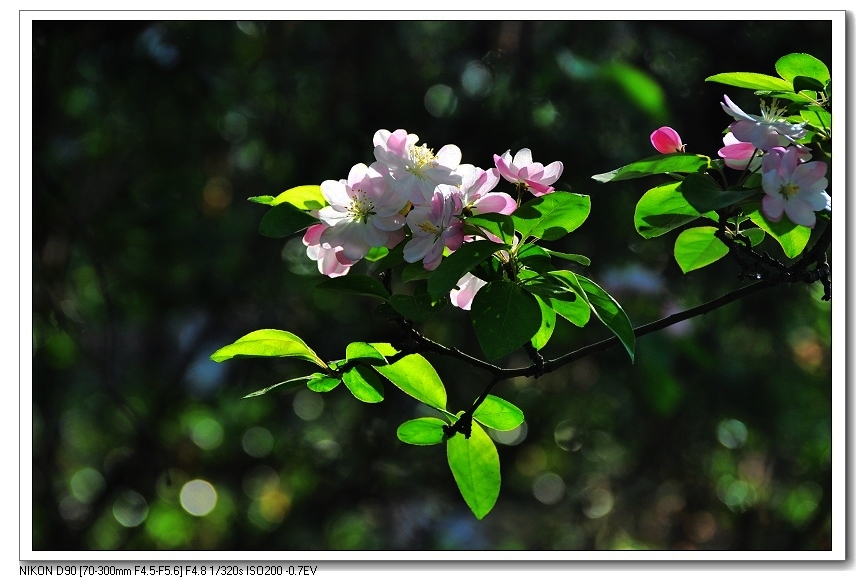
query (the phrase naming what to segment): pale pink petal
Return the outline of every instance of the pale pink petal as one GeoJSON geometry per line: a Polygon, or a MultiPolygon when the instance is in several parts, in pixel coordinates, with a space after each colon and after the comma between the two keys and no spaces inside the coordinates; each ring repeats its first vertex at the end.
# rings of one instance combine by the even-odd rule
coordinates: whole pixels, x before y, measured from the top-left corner
{"type": "Polygon", "coordinates": [[[533,163],[532,158],[531,150],[527,148],[522,148],[524,149],[519,150],[515,156],[514,155],[513,163],[516,167],[521,168],[529,166],[533,163]]]}
{"type": "Polygon", "coordinates": [[[450,144],[442,147],[436,155],[436,158],[441,165],[454,170],[459,166],[461,158],[461,151],[457,146],[450,144]]]}
{"type": "Polygon", "coordinates": [[[305,233],[302,240],[306,246],[314,246],[320,244],[320,238],[322,233],[327,227],[323,224],[316,224],[309,227],[305,233]]]}
{"type": "Polygon", "coordinates": [[[368,167],[362,163],[358,163],[353,166],[349,172],[347,182],[348,186],[352,188],[363,181],[367,177],[367,173],[368,167]]]}
{"type": "Polygon", "coordinates": [[[504,193],[492,192],[485,195],[474,204],[474,210],[476,214],[495,213],[509,215],[513,213],[517,208],[515,200],[510,196],[504,193]]]}
{"type": "Polygon", "coordinates": [[[781,216],[784,212],[785,205],[784,200],[780,196],[766,195],[762,201],[762,213],[771,221],[776,222],[780,220],[781,216]]]}
{"type": "Polygon", "coordinates": [[[559,160],[547,165],[544,169],[543,175],[538,181],[546,185],[550,185],[559,179],[563,171],[563,164],[559,160]]]}
{"type": "Polygon", "coordinates": [[[825,191],[821,191],[819,192],[810,192],[804,194],[800,192],[799,197],[807,203],[812,210],[819,211],[831,208],[831,199],[825,191]]]}
{"type": "Polygon", "coordinates": [[[348,194],[348,186],[344,183],[332,180],[326,180],[320,185],[322,194],[331,205],[343,207],[344,208],[349,206],[352,201],[348,194]]]}
{"type": "Polygon", "coordinates": [[[407,243],[403,250],[403,256],[406,262],[413,263],[422,259],[432,247],[434,243],[434,236],[415,236],[407,243]]]}
{"type": "Polygon", "coordinates": [[[824,177],[827,171],[827,165],[823,162],[818,161],[801,164],[794,169],[791,180],[803,189],[820,191],[825,190],[828,185],[828,181],[824,177]]]}
{"type": "MultiPolygon", "coordinates": [[[[510,166],[506,161],[505,157],[501,157],[497,155],[493,155],[495,166],[501,177],[504,177],[508,182],[516,183],[518,179],[515,173],[511,171],[510,166]]],[[[505,156],[509,156],[509,152],[505,152],[505,156]]]]}
{"type": "Polygon", "coordinates": [[[727,95],[724,95],[724,99],[726,103],[721,103],[723,110],[733,117],[738,120],[747,120],[752,121],[755,119],[753,117],[746,113],[734,103],[731,101],[727,95]]]}
{"type": "Polygon", "coordinates": [[[786,200],[785,212],[792,222],[805,226],[809,228],[813,228],[816,222],[816,216],[813,210],[807,202],[798,197],[786,200]]]}

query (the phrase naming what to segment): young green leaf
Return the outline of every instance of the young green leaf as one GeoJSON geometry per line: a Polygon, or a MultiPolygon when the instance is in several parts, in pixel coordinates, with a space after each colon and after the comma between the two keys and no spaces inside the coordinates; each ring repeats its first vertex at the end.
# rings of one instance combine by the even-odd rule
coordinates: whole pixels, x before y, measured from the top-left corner
{"type": "Polygon", "coordinates": [[[318,289],[373,297],[387,300],[390,296],[382,283],[378,280],[365,275],[356,275],[348,274],[348,275],[327,279],[317,285],[318,289]]]}
{"type": "Polygon", "coordinates": [[[496,503],[501,487],[501,478],[499,458],[495,445],[480,425],[473,420],[470,438],[466,438],[461,434],[457,434],[447,440],[447,451],[448,463],[461,494],[469,507],[479,520],[486,516],[496,503]]]}
{"type": "Polygon", "coordinates": [[[354,367],[347,372],[343,374],[342,379],[351,393],[359,400],[366,403],[377,403],[383,401],[383,387],[377,375],[368,367],[360,365],[354,367]]]}
{"type": "Polygon", "coordinates": [[[556,240],[575,230],[584,223],[590,211],[591,203],[589,196],[564,192],[555,192],[532,199],[520,206],[511,216],[515,230],[523,234],[524,238],[534,237],[546,240],[556,240]]]}
{"type": "Polygon", "coordinates": [[[514,227],[511,216],[493,213],[488,213],[467,217],[464,222],[469,225],[475,226],[492,234],[505,242],[505,243],[510,244],[512,240],[514,232],[514,227]]]}
{"type": "Polygon", "coordinates": [[[744,72],[732,72],[713,75],[705,79],[709,81],[749,89],[757,90],[794,92],[792,82],[780,78],[758,73],[744,72]]]}
{"type": "Polygon", "coordinates": [[[382,260],[389,254],[389,250],[385,247],[372,247],[364,258],[369,261],[373,262],[377,262],[382,260]]]}
{"type": "Polygon", "coordinates": [[[685,177],[681,185],[681,192],[684,199],[701,214],[728,206],[753,196],[762,190],[755,189],[743,189],[723,190],[715,180],[704,174],[693,174],[685,177]]]}
{"type": "Polygon", "coordinates": [[[786,256],[791,259],[800,255],[807,245],[811,234],[811,229],[804,226],[795,224],[784,214],[778,222],[772,222],[765,219],[760,210],[760,205],[755,203],[743,206],[743,210],[752,222],[767,233],[780,244],[786,256]]]}
{"type": "Polygon", "coordinates": [[[346,349],[346,361],[350,361],[361,362],[370,365],[387,365],[387,360],[372,344],[361,342],[351,342],[346,349]]]}
{"type": "Polygon", "coordinates": [[[512,352],[531,340],[542,324],[541,310],[534,296],[519,286],[509,281],[500,280],[490,282],[480,289],[474,299],[470,313],[471,320],[483,352],[491,359],[497,359],[512,352]]]}
{"type": "Polygon", "coordinates": [[[544,249],[549,255],[573,262],[575,262],[588,267],[591,263],[590,259],[584,255],[559,252],[547,249],[544,249]]]}
{"type": "Polygon", "coordinates": [[[600,319],[622,342],[633,363],[635,348],[635,336],[629,318],[617,301],[593,281],[576,273],[575,276],[587,302],[591,305],[592,310],[600,319]]]}
{"type": "Polygon", "coordinates": [[[321,393],[328,392],[334,389],[342,383],[341,379],[328,376],[324,374],[318,373],[312,375],[307,383],[307,387],[312,391],[321,393]]]}
{"type": "Polygon", "coordinates": [[[473,419],[479,423],[488,427],[501,431],[507,431],[517,428],[524,420],[524,414],[517,406],[501,398],[489,394],[473,414],[473,419]]]}
{"type": "Polygon", "coordinates": [[[759,245],[763,241],[765,237],[765,231],[760,228],[750,228],[743,230],[739,233],[749,239],[752,247],[759,245]]]}
{"type": "Polygon", "coordinates": [[[797,77],[805,77],[815,79],[819,84],[821,90],[830,79],[830,72],[827,66],[820,60],[806,53],[794,53],[783,56],[777,61],[775,66],[778,74],[789,82],[794,83],[797,77]]]}
{"type": "MultiPolygon", "coordinates": [[[[376,366],[375,370],[389,380],[408,395],[436,409],[446,409],[447,398],[445,388],[433,366],[421,354],[411,354],[400,359],[394,363],[384,366],[376,366]]],[[[373,344],[377,349],[379,344],[373,344]]]]}
{"type": "Polygon", "coordinates": [[[724,243],[715,236],[716,228],[709,226],[691,228],[684,231],[677,237],[674,247],[674,257],[684,274],[713,263],[727,254],[730,250],[724,243]]]}
{"type": "Polygon", "coordinates": [[[405,443],[416,445],[432,445],[444,443],[445,439],[443,428],[447,423],[439,418],[427,417],[406,421],[397,428],[397,436],[399,440],[405,443]]]}
{"type": "Polygon", "coordinates": [[[687,153],[673,153],[658,155],[643,159],[609,172],[592,176],[597,181],[604,183],[638,178],[653,175],[668,173],[674,173],[678,174],[702,172],[707,168],[711,160],[707,156],[687,153]]]}
{"type": "Polygon", "coordinates": [[[283,192],[277,196],[272,200],[271,205],[275,205],[287,203],[301,210],[316,210],[322,208],[328,204],[322,193],[319,185],[306,185],[295,187],[283,192]]]}
{"type": "Polygon", "coordinates": [[[647,240],[664,234],[680,226],[688,223],[700,217],[701,213],[688,202],[682,194],[682,182],[671,182],[648,190],[637,203],[635,210],[634,222],[637,232],[647,240]]]}
{"type": "Polygon", "coordinates": [[[300,210],[290,204],[280,204],[273,207],[267,211],[260,222],[259,231],[263,236],[274,238],[280,238],[292,235],[312,225],[320,223],[320,221],[306,212],[300,210]]]}
{"type": "Polygon", "coordinates": [[[305,381],[317,376],[325,376],[322,374],[317,373],[312,375],[286,380],[248,394],[241,398],[244,399],[260,396],[269,392],[278,387],[296,382],[305,381]]]}
{"type": "Polygon", "coordinates": [[[309,361],[318,365],[323,368],[327,368],[327,364],[314,353],[298,336],[286,331],[270,329],[263,329],[245,335],[233,343],[221,348],[211,355],[211,361],[220,362],[237,357],[295,357],[309,361]]]}
{"type": "Polygon", "coordinates": [[[272,205],[272,201],[274,200],[274,197],[269,195],[263,195],[261,196],[256,196],[247,198],[247,201],[260,204],[267,205],[272,205]]]}
{"type": "Polygon", "coordinates": [[[499,250],[509,248],[505,245],[485,240],[478,240],[462,246],[449,256],[443,260],[439,267],[433,272],[428,281],[428,292],[434,298],[442,297],[456,287],[459,280],[476,266],[499,250]]]}

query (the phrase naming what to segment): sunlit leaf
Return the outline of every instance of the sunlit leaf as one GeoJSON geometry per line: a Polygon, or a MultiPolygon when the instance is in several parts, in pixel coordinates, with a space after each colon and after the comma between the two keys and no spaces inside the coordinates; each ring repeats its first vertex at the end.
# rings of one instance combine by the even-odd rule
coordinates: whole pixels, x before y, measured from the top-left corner
{"type": "Polygon", "coordinates": [[[748,238],[750,242],[752,247],[759,245],[763,241],[765,237],[765,231],[760,228],[751,228],[740,231],[740,234],[748,238]]]}
{"type": "Polygon", "coordinates": [[[379,280],[363,275],[355,275],[349,274],[347,275],[333,278],[329,278],[318,284],[317,288],[324,290],[375,297],[387,300],[390,296],[384,286],[379,280]]]}
{"type": "Polygon", "coordinates": [[[352,342],[346,348],[346,361],[350,361],[361,362],[370,365],[377,365],[388,364],[386,359],[372,344],[361,342],[352,342]]]}
{"type": "MultiPolygon", "coordinates": [[[[410,354],[387,366],[376,366],[376,370],[408,395],[436,409],[445,409],[447,400],[445,388],[433,366],[421,354],[410,354]]],[[[379,344],[373,344],[377,349],[379,344]]]]}
{"type": "Polygon", "coordinates": [[[274,238],[279,238],[289,236],[307,228],[312,225],[320,223],[320,221],[306,212],[300,210],[290,204],[279,204],[269,209],[260,222],[259,231],[263,236],[274,238]]]}
{"type": "Polygon", "coordinates": [[[676,174],[701,172],[707,169],[711,159],[703,155],[684,153],[672,153],[670,154],[663,154],[637,161],[612,171],[592,176],[592,178],[603,183],[638,178],[653,175],[668,173],[676,174]]]}
{"type": "Polygon", "coordinates": [[[479,290],[474,299],[470,313],[473,326],[483,351],[489,359],[497,359],[512,352],[531,340],[542,324],[541,310],[534,296],[516,284],[509,281],[500,280],[488,283],[479,290]]]}
{"type": "Polygon", "coordinates": [[[779,243],[788,258],[794,258],[800,255],[806,247],[811,235],[811,229],[804,226],[795,224],[783,213],[779,222],[768,221],[761,212],[759,203],[742,208],[751,221],[767,233],[779,243]]]}
{"type": "Polygon", "coordinates": [[[584,297],[591,306],[592,310],[599,318],[621,341],[633,362],[635,349],[635,335],[629,318],[617,301],[593,281],[576,273],[575,275],[580,287],[584,293],[584,297]]]}
{"type": "Polygon", "coordinates": [[[793,92],[793,86],[791,82],[780,78],[758,73],[744,72],[733,72],[729,73],[723,73],[710,76],[705,80],[748,89],[774,91],[786,91],[793,92]]]}
{"type": "Polygon", "coordinates": [[[589,258],[583,255],[578,254],[564,253],[547,249],[544,249],[549,255],[557,257],[562,259],[581,264],[585,266],[590,266],[591,262],[589,258]]]}
{"type": "Polygon", "coordinates": [[[820,60],[806,53],[793,53],[781,57],[776,63],[775,68],[779,75],[791,83],[794,83],[797,77],[806,77],[816,80],[819,84],[820,90],[830,79],[830,72],[827,66],[820,60]]]}
{"type": "Polygon", "coordinates": [[[263,329],[245,335],[233,343],[221,348],[211,355],[211,359],[216,362],[220,362],[237,357],[295,357],[312,362],[323,368],[328,366],[298,336],[286,331],[270,329],[263,329]]]}
{"type": "Polygon", "coordinates": [[[448,463],[461,494],[469,507],[479,520],[486,516],[496,503],[501,487],[501,478],[499,458],[495,445],[480,425],[472,421],[471,437],[467,438],[461,434],[457,434],[447,440],[447,451],[448,463]]]}
{"type": "Polygon", "coordinates": [[[295,187],[283,192],[274,198],[270,205],[275,205],[287,203],[301,210],[314,210],[322,208],[328,204],[322,193],[319,185],[306,185],[295,187]]]}
{"type": "Polygon", "coordinates": [[[548,342],[552,336],[555,328],[556,314],[550,303],[549,299],[536,295],[535,296],[541,310],[542,320],[540,327],[530,341],[532,346],[538,350],[544,347],[548,342]]]}
{"type": "Polygon", "coordinates": [[[715,236],[717,228],[711,226],[690,228],[684,231],[678,236],[674,246],[674,257],[684,274],[716,262],[729,252],[729,248],[715,236]]]}
{"type": "Polygon", "coordinates": [[[312,391],[321,393],[330,391],[334,389],[342,383],[341,379],[332,377],[320,373],[312,375],[307,383],[307,387],[312,391]]]}
{"type": "Polygon", "coordinates": [[[489,213],[467,217],[464,224],[475,226],[489,232],[506,243],[510,245],[514,232],[514,226],[511,216],[493,213],[489,213]]]}
{"type": "Polygon", "coordinates": [[[634,219],[635,228],[640,235],[647,239],[659,236],[690,222],[700,217],[701,213],[697,210],[683,197],[681,189],[682,182],[671,182],[648,190],[641,198],[636,205],[634,219]]]}
{"type": "Polygon", "coordinates": [[[473,414],[473,419],[479,423],[488,427],[501,431],[507,431],[517,428],[524,420],[524,414],[517,406],[501,398],[489,394],[473,414]]]}
{"type": "MultiPolygon", "coordinates": [[[[578,292],[573,296],[573,300],[569,300],[553,298],[548,299],[551,306],[557,314],[570,322],[576,326],[583,327],[590,319],[592,308],[584,297],[584,293],[578,292]]],[[[553,271],[547,274],[555,275],[567,281],[573,289],[581,288],[577,279],[576,274],[571,271],[563,270],[553,271]]]]}
{"type": "Polygon", "coordinates": [[[343,374],[342,379],[351,393],[359,400],[366,403],[375,403],[383,401],[383,387],[377,374],[371,368],[359,364],[343,374]]]}
{"type": "Polygon", "coordinates": [[[715,180],[704,174],[693,174],[685,177],[681,187],[681,192],[684,199],[700,213],[704,213],[732,205],[755,195],[762,191],[757,189],[739,189],[723,190],[715,180]]]}
{"type": "Polygon", "coordinates": [[[484,240],[464,244],[452,254],[444,259],[428,280],[427,290],[433,298],[438,298],[448,293],[457,286],[459,279],[497,251],[508,248],[506,245],[484,240]]]}
{"type": "Polygon", "coordinates": [[[439,418],[425,417],[407,421],[400,425],[397,430],[397,436],[399,440],[405,443],[416,445],[432,445],[444,443],[445,439],[443,428],[447,423],[439,418]]]}
{"type": "Polygon", "coordinates": [[[318,376],[325,376],[322,374],[315,374],[297,378],[295,378],[280,382],[246,395],[241,399],[245,399],[263,395],[278,387],[301,381],[306,381],[318,376]]]}
{"type": "Polygon", "coordinates": [[[535,237],[546,240],[556,240],[573,231],[583,224],[590,212],[591,202],[590,198],[584,195],[565,192],[555,192],[532,199],[520,206],[511,216],[514,228],[526,237],[535,237]]]}

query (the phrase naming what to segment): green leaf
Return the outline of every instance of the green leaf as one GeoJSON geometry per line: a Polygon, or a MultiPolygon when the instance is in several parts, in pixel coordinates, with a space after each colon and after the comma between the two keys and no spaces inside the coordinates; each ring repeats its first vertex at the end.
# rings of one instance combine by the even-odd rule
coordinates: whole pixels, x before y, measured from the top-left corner
{"type": "MultiPolygon", "coordinates": [[[[572,300],[557,299],[553,298],[549,299],[550,304],[556,313],[576,326],[582,327],[589,321],[592,309],[587,301],[584,297],[584,292],[577,291],[572,300]]],[[[574,272],[564,270],[552,271],[548,274],[555,275],[567,281],[571,288],[576,289],[580,289],[579,283],[574,272]]]]}
{"type": "Polygon", "coordinates": [[[413,321],[422,322],[439,313],[449,304],[449,300],[443,298],[433,301],[431,297],[428,293],[421,293],[413,296],[403,295],[392,295],[388,300],[392,307],[402,316],[413,321]]]}
{"type": "Polygon", "coordinates": [[[733,72],[729,73],[723,73],[710,76],[705,80],[748,89],[774,91],[784,91],[793,92],[793,87],[791,82],[780,78],[758,73],[742,72],[733,72]]]}
{"type": "Polygon", "coordinates": [[[477,422],[472,421],[471,437],[465,438],[461,433],[447,439],[447,451],[448,463],[463,498],[476,517],[480,520],[494,507],[500,491],[501,479],[499,457],[493,442],[477,422]]]}
{"type": "Polygon", "coordinates": [[[442,297],[456,287],[459,280],[476,266],[496,252],[508,248],[508,246],[485,240],[480,240],[464,244],[452,254],[444,259],[430,277],[428,283],[428,292],[434,298],[442,297]]]}
{"type": "Polygon", "coordinates": [[[265,205],[272,205],[272,201],[274,200],[274,197],[269,195],[265,195],[261,196],[256,196],[247,198],[247,201],[265,205]]]}
{"type": "Polygon", "coordinates": [[[758,245],[765,239],[765,231],[760,228],[751,228],[740,231],[740,234],[744,236],[750,240],[752,248],[758,245]]]}
{"type": "Polygon", "coordinates": [[[585,266],[589,266],[591,262],[589,258],[583,255],[577,254],[564,253],[551,250],[547,249],[544,249],[549,255],[564,259],[569,261],[576,262],[585,266]]]}
{"type": "Polygon", "coordinates": [[[380,261],[388,255],[389,251],[386,247],[372,247],[364,258],[369,261],[376,262],[380,261]]]}
{"type": "Polygon", "coordinates": [[[390,357],[395,355],[399,352],[389,343],[369,343],[369,345],[376,349],[382,356],[386,357],[390,357]]]}
{"type": "Polygon", "coordinates": [[[318,219],[305,212],[300,210],[289,204],[279,204],[267,211],[260,222],[259,231],[262,235],[273,238],[279,238],[289,236],[312,225],[320,223],[318,219]]]}
{"type": "Polygon", "coordinates": [[[353,342],[346,346],[346,362],[350,361],[361,362],[370,365],[385,365],[388,363],[385,357],[371,344],[362,342],[353,342]]]}
{"type": "Polygon", "coordinates": [[[714,263],[729,252],[729,248],[720,240],[715,235],[717,228],[710,226],[705,227],[696,227],[684,231],[677,237],[674,247],[674,256],[684,274],[714,263]]]}
{"type": "Polygon", "coordinates": [[[831,114],[822,109],[816,109],[812,110],[804,110],[800,111],[800,115],[805,122],[815,129],[822,132],[823,131],[831,130],[832,117],[831,114]]]}
{"type": "Polygon", "coordinates": [[[309,381],[307,383],[307,387],[312,391],[321,393],[328,392],[332,390],[342,383],[341,379],[328,376],[324,374],[318,373],[310,377],[309,381]]]}
{"type": "Polygon", "coordinates": [[[305,381],[317,376],[324,376],[318,373],[312,375],[296,378],[291,379],[277,383],[267,387],[254,392],[248,394],[242,397],[244,399],[260,396],[265,394],[278,387],[292,383],[296,382],[305,381]]]}
{"type": "Polygon", "coordinates": [[[827,66],[820,60],[808,54],[802,53],[793,53],[781,57],[776,63],[775,68],[779,75],[791,83],[795,83],[796,77],[806,77],[815,79],[819,84],[821,90],[830,79],[830,72],[827,66]]]}
{"type": "Polygon", "coordinates": [[[770,222],[762,215],[759,204],[754,204],[742,208],[751,221],[777,241],[781,246],[786,256],[791,259],[800,255],[807,245],[812,230],[804,226],[794,224],[784,213],[779,222],[770,222]]]}
{"type": "Polygon", "coordinates": [[[818,92],[823,90],[824,84],[814,78],[803,76],[797,76],[793,81],[794,90],[798,93],[807,92],[818,92]]]}
{"type": "Polygon", "coordinates": [[[599,318],[622,342],[633,363],[635,348],[635,337],[631,323],[627,315],[616,300],[593,281],[576,273],[575,276],[587,302],[591,305],[592,310],[599,318]]]}
{"type": "Polygon", "coordinates": [[[684,199],[700,213],[704,213],[731,205],[753,196],[761,190],[755,189],[749,189],[723,190],[715,180],[704,174],[693,174],[686,177],[681,186],[681,192],[684,199]]]}
{"type": "Polygon", "coordinates": [[[317,288],[324,290],[354,294],[379,298],[387,300],[390,296],[382,283],[378,280],[365,275],[354,275],[353,274],[328,279],[318,284],[317,288]]]}
{"type": "MultiPolygon", "coordinates": [[[[396,386],[410,396],[434,408],[443,410],[446,408],[447,398],[445,388],[433,366],[420,354],[410,354],[389,365],[375,367],[376,371],[392,382],[396,386]]],[[[378,344],[372,344],[379,350],[378,344]]],[[[385,351],[381,354],[388,356],[385,351]]]]}
{"type": "Polygon", "coordinates": [[[493,213],[488,213],[468,217],[464,220],[466,224],[478,227],[491,233],[505,242],[505,243],[510,244],[512,240],[514,232],[514,226],[511,216],[493,213]]]}
{"type": "Polygon", "coordinates": [[[556,319],[556,313],[552,306],[548,298],[542,298],[541,296],[535,295],[537,301],[541,310],[542,320],[540,328],[530,340],[533,347],[537,350],[542,349],[548,342],[552,336],[554,331],[556,319]]]}
{"type": "Polygon", "coordinates": [[[499,431],[507,431],[517,428],[524,420],[524,414],[517,406],[501,398],[489,394],[473,414],[473,419],[481,424],[499,431]]]}
{"type": "Polygon", "coordinates": [[[537,297],[566,299],[566,296],[574,293],[571,288],[567,283],[563,283],[558,277],[545,274],[540,274],[528,269],[522,269],[518,275],[518,279],[521,283],[524,289],[537,297]]]}
{"type": "Polygon", "coordinates": [[[711,160],[707,156],[687,153],[673,153],[658,155],[635,162],[609,172],[592,176],[597,181],[604,183],[625,180],[666,173],[695,173],[704,171],[708,166],[711,160]]]}
{"type": "MultiPolygon", "coordinates": [[[[517,255],[518,262],[523,266],[537,272],[545,272],[552,269],[549,251],[539,246],[529,243],[524,243],[519,248],[517,255]]],[[[495,278],[500,279],[501,275],[495,278]]]]}
{"type": "Polygon", "coordinates": [[[541,311],[535,297],[519,286],[509,281],[500,280],[491,282],[483,286],[476,295],[470,311],[471,320],[483,352],[491,359],[497,359],[512,352],[531,340],[541,325],[542,319],[541,311]]]}
{"type": "Polygon", "coordinates": [[[682,182],[671,182],[648,190],[637,203],[635,210],[634,222],[637,232],[646,239],[657,237],[696,219],[702,215],[682,195],[682,182]]]}
{"type": "Polygon", "coordinates": [[[366,403],[377,403],[383,401],[383,387],[378,377],[374,371],[368,367],[364,366],[357,366],[342,375],[342,379],[351,393],[359,400],[366,403]]]}
{"type": "Polygon", "coordinates": [[[536,197],[521,205],[511,216],[515,229],[523,234],[525,239],[531,236],[546,240],[556,240],[573,231],[583,224],[589,214],[591,203],[590,198],[585,195],[562,192],[554,192],[543,196],[536,197]]]}
{"type": "Polygon", "coordinates": [[[301,210],[316,210],[324,207],[328,204],[322,193],[319,185],[306,185],[295,187],[283,192],[277,196],[272,200],[271,205],[275,205],[287,203],[301,210]]]}
{"type": "Polygon", "coordinates": [[[220,362],[237,357],[295,357],[312,362],[323,368],[328,366],[298,336],[286,331],[270,329],[263,329],[245,335],[233,343],[221,348],[211,355],[211,361],[220,362]]]}
{"type": "Polygon", "coordinates": [[[419,262],[407,264],[402,272],[402,281],[406,283],[419,280],[426,280],[431,276],[433,271],[429,271],[425,269],[422,261],[419,262]]]}
{"type": "Polygon", "coordinates": [[[400,425],[397,430],[397,436],[399,440],[405,443],[416,445],[432,445],[444,443],[445,439],[443,428],[447,423],[439,418],[425,417],[407,421],[400,425]]]}

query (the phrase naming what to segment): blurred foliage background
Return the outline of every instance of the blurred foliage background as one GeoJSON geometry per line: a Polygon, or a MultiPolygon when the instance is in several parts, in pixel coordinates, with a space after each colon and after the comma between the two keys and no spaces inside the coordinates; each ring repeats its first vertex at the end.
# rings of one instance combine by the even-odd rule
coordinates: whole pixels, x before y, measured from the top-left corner
{"type": "MultiPolygon", "coordinates": [[[[538,161],[565,163],[559,189],[592,195],[592,212],[586,224],[556,248],[591,256],[593,266],[581,269],[619,299],[635,326],[719,296],[742,285],[732,258],[684,277],[672,258],[673,235],[646,241],[633,228],[634,203],[661,178],[600,185],[589,176],[653,154],[648,134],[660,125],[675,126],[692,152],[715,155],[730,119],[718,104],[726,92],[747,111],[759,105],[751,92],[703,82],[710,74],[743,70],[772,74],[778,56],[805,51],[832,65],[830,23],[788,21],[304,22],[38,22],[33,23],[33,400],[32,546],[33,550],[357,550],[830,549],[831,312],[819,286],[778,287],[639,340],[634,366],[619,347],[539,379],[511,381],[496,391],[525,410],[527,422],[517,431],[498,435],[504,483],[497,507],[481,522],[465,506],[448,469],[443,446],[412,447],[395,439],[398,424],[427,412],[393,387],[379,405],[360,404],[344,387],[323,396],[298,387],[243,401],[248,392],[311,371],[307,363],[281,360],[208,361],[212,351],[259,327],[296,332],[326,359],[340,358],[349,341],[389,341],[397,328],[371,314],[376,301],[315,292],[321,278],[298,239],[266,239],[256,232],[265,209],[245,198],[346,177],[352,164],[373,162],[372,137],[376,130],[405,128],[436,149],[450,142],[461,147],[464,162],[492,168],[492,154],[529,147],[538,161]]],[[[431,354],[457,410],[481,392],[485,374],[431,354]]],[[[429,337],[480,354],[467,313],[453,309],[423,327],[429,337]]],[[[609,336],[595,320],[582,330],[561,323],[547,350],[552,357],[609,336]]],[[[526,364],[519,352],[508,365],[526,364]]]]}

